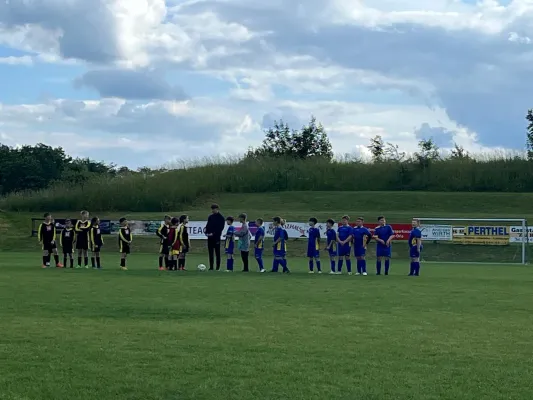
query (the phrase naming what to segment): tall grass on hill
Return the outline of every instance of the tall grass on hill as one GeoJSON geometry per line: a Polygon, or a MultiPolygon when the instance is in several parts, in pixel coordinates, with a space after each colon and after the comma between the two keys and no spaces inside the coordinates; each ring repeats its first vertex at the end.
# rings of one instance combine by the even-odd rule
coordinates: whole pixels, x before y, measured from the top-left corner
{"type": "Polygon", "coordinates": [[[94,210],[123,211],[161,211],[183,209],[193,204],[195,200],[204,195],[216,193],[261,193],[285,191],[400,191],[404,190],[454,192],[533,192],[533,163],[519,158],[502,158],[480,159],[452,159],[432,161],[426,168],[414,162],[394,162],[368,163],[356,160],[335,161],[331,162],[321,159],[296,160],[292,159],[264,159],[226,160],[220,163],[210,162],[187,166],[165,172],[116,178],[99,178],[83,186],[66,188],[60,185],[36,192],[16,193],[0,199],[0,208],[9,211],[73,210],[87,207],[94,210]]]}

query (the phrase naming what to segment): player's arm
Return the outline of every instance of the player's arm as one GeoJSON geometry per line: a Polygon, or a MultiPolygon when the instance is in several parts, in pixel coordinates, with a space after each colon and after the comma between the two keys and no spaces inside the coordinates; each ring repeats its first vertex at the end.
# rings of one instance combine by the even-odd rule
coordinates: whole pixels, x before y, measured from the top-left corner
{"type": "Polygon", "coordinates": [[[90,229],[89,234],[89,242],[92,248],[95,244],[95,234],[94,229],[90,229]]]}
{"type": "Polygon", "coordinates": [[[281,235],[277,229],[274,236],[273,244],[274,248],[281,240],[281,235]]]}
{"type": "Polygon", "coordinates": [[[390,246],[391,242],[394,240],[395,236],[395,234],[392,228],[390,227],[389,235],[390,233],[390,235],[386,243],[387,246],[390,246]]]}
{"type": "Polygon", "coordinates": [[[41,242],[43,241],[42,235],[43,229],[43,223],[41,223],[38,228],[38,241],[41,242]]]}
{"type": "Polygon", "coordinates": [[[60,235],[60,238],[59,243],[62,248],[63,245],[63,236],[65,229],[63,229],[60,235]]]}
{"type": "Polygon", "coordinates": [[[164,225],[161,225],[156,232],[156,235],[161,239],[166,239],[166,238],[163,234],[162,230],[163,230],[164,225]]]}
{"type": "Polygon", "coordinates": [[[418,231],[417,233],[416,240],[416,244],[417,252],[420,253],[422,245],[422,235],[421,231],[418,231]]]}
{"type": "Polygon", "coordinates": [[[120,229],[119,232],[119,236],[120,240],[126,243],[130,243],[129,242],[126,238],[123,233],[123,229],[120,229]]]}
{"type": "Polygon", "coordinates": [[[53,225],[53,230],[52,243],[55,243],[56,241],[57,236],[57,232],[56,227],[54,222],[53,225]]]}
{"type": "Polygon", "coordinates": [[[260,242],[263,241],[264,237],[264,235],[260,234],[261,235],[257,236],[256,241],[255,239],[254,247],[257,248],[260,242]]]}

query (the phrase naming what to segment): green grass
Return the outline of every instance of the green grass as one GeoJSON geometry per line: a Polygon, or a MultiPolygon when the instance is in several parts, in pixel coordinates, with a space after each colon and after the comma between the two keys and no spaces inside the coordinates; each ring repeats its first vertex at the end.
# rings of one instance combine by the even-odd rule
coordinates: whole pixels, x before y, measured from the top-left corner
{"type": "MultiPolygon", "coordinates": [[[[63,399],[166,399],[289,399],[462,400],[531,399],[532,360],[531,289],[533,282],[533,269],[513,266],[423,265],[421,278],[406,278],[407,263],[395,261],[390,277],[360,277],[307,275],[304,259],[290,259],[293,275],[204,273],[193,271],[182,273],[158,272],[153,267],[153,255],[133,254],[128,272],[116,270],[116,255],[105,254],[103,271],[39,269],[39,253],[1,253],[0,258],[0,399],[58,400],[63,399]]],[[[200,256],[192,256],[189,266],[206,261],[200,256]]]]}

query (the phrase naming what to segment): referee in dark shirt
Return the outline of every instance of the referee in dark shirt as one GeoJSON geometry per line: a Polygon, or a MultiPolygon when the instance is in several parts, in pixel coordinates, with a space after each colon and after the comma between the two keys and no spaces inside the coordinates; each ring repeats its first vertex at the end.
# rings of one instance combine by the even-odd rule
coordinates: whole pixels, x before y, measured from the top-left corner
{"type": "Polygon", "coordinates": [[[205,230],[207,237],[210,270],[214,270],[214,259],[216,255],[216,271],[220,270],[221,260],[220,252],[221,236],[225,226],[225,217],[220,213],[218,204],[213,204],[211,207],[211,214],[208,218],[207,224],[205,230]]]}

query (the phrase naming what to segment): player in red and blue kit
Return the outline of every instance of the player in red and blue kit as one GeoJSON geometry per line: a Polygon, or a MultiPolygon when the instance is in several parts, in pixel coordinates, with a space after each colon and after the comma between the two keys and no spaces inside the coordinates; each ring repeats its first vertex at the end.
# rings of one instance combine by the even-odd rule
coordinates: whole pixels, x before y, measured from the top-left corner
{"type": "Polygon", "coordinates": [[[391,252],[392,249],[391,244],[395,234],[391,226],[386,224],[385,216],[379,216],[378,219],[379,226],[375,228],[374,234],[374,238],[377,243],[376,254],[377,258],[376,267],[376,275],[381,275],[381,268],[383,258],[385,261],[385,275],[389,275],[391,252]]]}
{"type": "Polygon", "coordinates": [[[235,227],[233,226],[234,218],[230,216],[226,217],[226,222],[228,226],[225,237],[225,253],[227,256],[227,267],[226,272],[233,272],[234,260],[233,255],[234,251],[235,239],[235,227]]]}
{"type": "Polygon", "coordinates": [[[264,222],[260,217],[256,221],[257,230],[255,234],[254,243],[254,253],[260,272],[263,273],[265,272],[263,260],[264,241],[265,235],[265,230],[263,226],[264,222]]]}
{"type": "Polygon", "coordinates": [[[359,217],[356,221],[356,227],[352,230],[354,245],[354,255],[357,261],[357,271],[356,275],[361,275],[367,276],[366,263],[366,250],[368,245],[371,240],[372,236],[368,228],[364,227],[364,217],[359,217]]]}
{"type": "Polygon", "coordinates": [[[412,230],[409,237],[409,255],[411,259],[409,276],[419,276],[420,270],[420,256],[422,248],[422,233],[420,229],[420,221],[417,219],[412,219],[412,230]]]}
{"type": "Polygon", "coordinates": [[[314,217],[309,219],[309,224],[308,239],[307,256],[309,259],[309,272],[310,274],[314,273],[314,262],[316,261],[317,270],[320,275],[322,273],[321,269],[320,254],[320,230],[316,227],[318,220],[314,217]]]}
{"type": "Polygon", "coordinates": [[[351,252],[351,242],[353,237],[352,232],[352,228],[349,224],[349,216],[346,215],[341,218],[341,224],[338,228],[337,234],[338,250],[338,263],[337,274],[342,274],[343,261],[346,260],[346,264],[348,275],[352,275],[350,254],[351,252]]]}
{"type": "Polygon", "coordinates": [[[331,270],[330,274],[336,274],[337,250],[337,233],[334,228],[335,223],[331,218],[326,221],[327,230],[326,231],[326,239],[327,245],[325,249],[328,252],[330,259],[331,270]]]}
{"type": "Polygon", "coordinates": [[[273,217],[274,232],[273,255],[274,255],[273,266],[271,272],[277,273],[281,264],[283,269],[283,273],[289,273],[286,262],[286,245],[287,233],[282,226],[282,219],[279,217],[273,217]]]}

